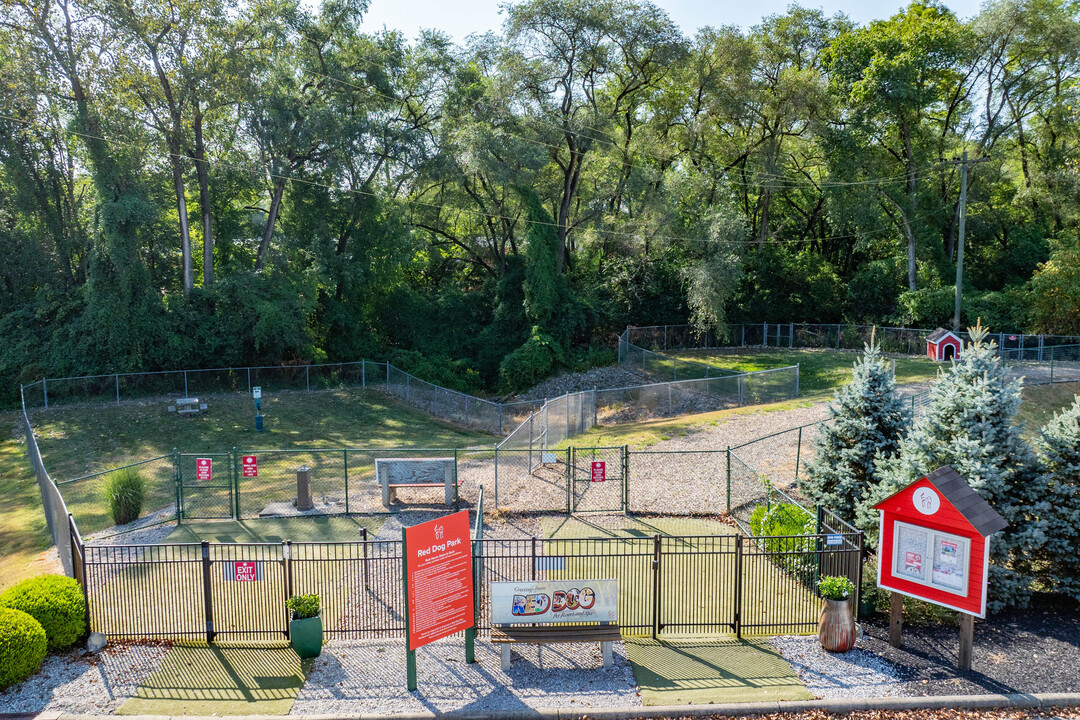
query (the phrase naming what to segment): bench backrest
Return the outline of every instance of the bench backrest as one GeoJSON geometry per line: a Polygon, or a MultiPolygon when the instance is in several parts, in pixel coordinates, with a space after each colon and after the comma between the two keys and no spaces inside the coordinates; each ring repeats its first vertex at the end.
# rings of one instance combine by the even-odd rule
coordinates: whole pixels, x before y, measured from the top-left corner
{"type": "Polygon", "coordinates": [[[384,458],[376,459],[376,475],[379,483],[388,485],[429,483],[434,484],[442,484],[453,483],[455,472],[455,461],[453,457],[447,458],[384,458]]]}

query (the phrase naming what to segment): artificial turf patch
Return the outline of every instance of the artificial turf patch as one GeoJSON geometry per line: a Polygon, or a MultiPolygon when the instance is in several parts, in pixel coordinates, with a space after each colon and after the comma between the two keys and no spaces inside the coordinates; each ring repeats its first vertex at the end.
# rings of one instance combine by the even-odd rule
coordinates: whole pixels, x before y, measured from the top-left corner
{"type": "Polygon", "coordinates": [[[305,680],[305,672],[300,659],[290,647],[234,647],[211,645],[175,645],[168,651],[157,670],[146,679],[130,699],[117,710],[118,715],[283,715],[288,714],[305,680]]]}
{"type": "Polygon", "coordinates": [[[708,639],[653,639],[645,637],[635,637],[624,640],[644,705],[662,705],[757,702],[813,699],[813,695],[808,691],[786,660],[773,649],[767,640],[708,639]]]}

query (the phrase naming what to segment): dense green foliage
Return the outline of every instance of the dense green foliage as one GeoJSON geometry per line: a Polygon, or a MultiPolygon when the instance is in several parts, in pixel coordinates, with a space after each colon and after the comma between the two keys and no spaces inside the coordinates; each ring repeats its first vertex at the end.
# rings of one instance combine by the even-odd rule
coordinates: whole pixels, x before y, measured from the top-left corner
{"type": "Polygon", "coordinates": [[[286,607],[292,612],[292,619],[297,620],[319,617],[320,611],[320,598],[318,594],[293,595],[286,601],[286,607]]]}
{"type": "Polygon", "coordinates": [[[844,386],[829,405],[829,421],[823,425],[815,444],[815,453],[799,483],[800,489],[811,503],[827,507],[848,522],[853,522],[860,502],[870,488],[877,485],[876,465],[878,461],[896,453],[911,418],[904,401],[895,394],[895,382],[888,364],[876,344],[865,345],[863,356],[854,364],[852,381],[844,386]]]}
{"type": "Polygon", "coordinates": [[[854,590],[854,583],[848,578],[841,576],[822,576],[817,583],[817,589],[822,598],[833,600],[844,600],[848,598],[854,590]]]}
{"type": "Polygon", "coordinates": [[[110,516],[115,525],[122,525],[137,520],[141,513],[146,493],[146,482],[139,470],[135,468],[126,468],[109,474],[106,479],[103,491],[105,498],[108,503],[110,516]]]}
{"type": "Polygon", "coordinates": [[[1045,542],[1039,552],[1038,570],[1047,575],[1049,588],[1080,601],[1080,395],[1066,411],[1056,415],[1043,429],[1035,444],[1041,458],[1047,487],[1043,505],[1045,542]]]}
{"type": "Polygon", "coordinates": [[[45,630],[34,618],[22,611],[6,608],[0,608],[0,690],[26,679],[38,670],[47,653],[47,642],[45,630]]]}
{"type": "Polygon", "coordinates": [[[44,628],[50,652],[66,648],[79,640],[86,630],[86,606],[82,590],[74,579],[56,575],[43,575],[25,580],[5,590],[0,596],[0,607],[21,610],[34,618],[44,628]]]}
{"type": "Polygon", "coordinates": [[[626,324],[855,321],[934,326],[951,318],[957,249],[960,151],[990,160],[972,166],[968,186],[964,314],[1003,329],[1078,332],[1078,293],[1080,9],[1068,0],[993,0],[967,22],[931,0],[865,26],[795,5],[745,32],[735,27],[679,28],[650,0],[523,0],[507,7],[503,32],[472,36],[460,47],[433,31],[409,45],[400,33],[363,26],[364,1],[247,0],[107,3],[10,0],[0,13],[0,404],[17,401],[17,384],[47,375],[401,357],[427,379],[471,391],[507,389],[504,359],[512,370],[571,364],[583,345],[609,345],[626,324]],[[539,354],[533,327],[558,349],[554,364],[539,354]]]}

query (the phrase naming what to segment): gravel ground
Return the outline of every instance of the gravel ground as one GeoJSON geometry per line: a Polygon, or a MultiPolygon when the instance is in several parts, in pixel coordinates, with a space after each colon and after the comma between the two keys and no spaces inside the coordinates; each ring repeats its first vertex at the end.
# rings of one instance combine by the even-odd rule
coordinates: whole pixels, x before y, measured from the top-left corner
{"type": "Polygon", "coordinates": [[[650,382],[638,374],[627,371],[616,365],[595,368],[579,373],[566,373],[550,378],[512,398],[508,402],[560,397],[565,394],[589,390],[626,387],[641,385],[650,382]]]}
{"type": "Polygon", "coordinates": [[[111,714],[132,695],[142,682],[155,670],[169,648],[165,645],[129,644],[112,644],[96,656],[85,654],[78,650],[47,657],[40,671],[22,683],[0,694],[0,706],[5,712],[26,713],[53,711],[81,714],[111,714]]]}
{"type": "Polygon", "coordinates": [[[771,638],[770,642],[786,659],[806,686],[817,698],[834,699],[908,695],[908,688],[903,681],[903,672],[891,662],[866,649],[864,638],[859,638],[854,649],[846,653],[830,653],[822,649],[816,636],[783,636],[771,638]]]}
{"type": "Polygon", "coordinates": [[[476,641],[476,664],[468,665],[464,662],[464,646],[460,637],[438,642],[417,651],[418,690],[414,693],[406,691],[404,646],[401,642],[383,641],[354,642],[334,641],[325,646],[321,657],[315,662],[290,714],[341,714],[427,712],[441,713],[453,710],[504,711],[561,707],[579,708],[640,706],[641,702],[623,643],[613,643],[614,667],[603,669],[599,644],[580,644],[537,646],[515,646],[511,671],[502,673],[499,652],[483,636],[476,641]]]}
{"type": "Polygon", "coordinates": [[[888,629],[882,617],[864,624],[865,635],[860,645],[895,665],[904,679],[904,693],[910,695],[1046,692],[1080,692],[1080,607],[1060,600],[1038,599],[1029,609],[1008,611],[975,623],[973,667],[971,671],[959,671],[955,665],[958,642],[958,629],[945,627],[903,627],[903,648],[897,649],[888,645],[888,629]]]}

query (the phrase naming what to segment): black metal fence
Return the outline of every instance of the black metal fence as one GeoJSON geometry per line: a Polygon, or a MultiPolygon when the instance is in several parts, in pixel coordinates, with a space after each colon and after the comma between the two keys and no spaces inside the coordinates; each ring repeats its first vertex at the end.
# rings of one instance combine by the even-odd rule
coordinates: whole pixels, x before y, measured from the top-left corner
{"type": "MultiPolygon", "coordinates": [[[[90,629],[115,638],[150,638],[256,642],[281,640],[289,636],[285,600],[293,594],[318,593],[322,602],[326,638],[393,638],[405,635],[401,540],[361,539],[355,542],[241,544],[83,545],[72,522],[75,574],[85,588],[90,629]]],[[[745,537],[741,535],[624,537],[585,539],[477,539],[473,541],[478,630],[490,630],[489,583],[503,581],[612,578],[619,581],[619,622],[626,635],[725,633],[756,635],[811,632],[816,628],[820,606],[815,583],[822,574],[839,574],[859,584],[863,536],[844,527],[842,532],[795,537],[745,537]]]]}

